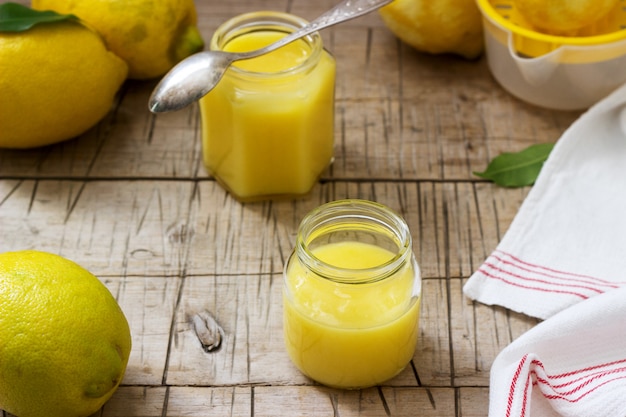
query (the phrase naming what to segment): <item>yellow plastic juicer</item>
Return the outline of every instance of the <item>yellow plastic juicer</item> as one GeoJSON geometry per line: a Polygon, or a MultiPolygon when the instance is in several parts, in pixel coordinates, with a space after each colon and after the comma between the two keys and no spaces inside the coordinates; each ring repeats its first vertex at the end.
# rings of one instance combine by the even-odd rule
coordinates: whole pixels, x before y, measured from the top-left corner
{"type": "Polygon", "coordinates": [[[495,79],[509,92],[520,99],[539,106],[563,110],[577,110],[587,108],[626,82],[626,0],[619,1],[611,12],[601,19],[580,29],[568,36],[560,36],[541,33],[533,29],[516,8],[513,0],[477,0],[483,19],[486,53],[489,67],[495,79]]]}

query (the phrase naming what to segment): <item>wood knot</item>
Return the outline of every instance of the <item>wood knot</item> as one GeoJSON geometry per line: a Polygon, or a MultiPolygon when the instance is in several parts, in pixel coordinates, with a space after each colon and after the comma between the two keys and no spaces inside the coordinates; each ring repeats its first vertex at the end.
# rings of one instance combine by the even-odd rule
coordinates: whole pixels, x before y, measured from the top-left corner
{"type": "Polygon", "coordinates": [[[214,352],[220,348],[224,337],[224,332],[222,328],[208,311],[204,310],[192,316],[192,326],[199,340],[204,351],[208,353],[214,352]]]}
{"type": "Polygon", "coordinates": [[[190,242],[194,234],[194,230],[184,223],[176,223],[169,226],[166,232],[168,236],[169,242],[173,244],[186,244],[190,242]]]}

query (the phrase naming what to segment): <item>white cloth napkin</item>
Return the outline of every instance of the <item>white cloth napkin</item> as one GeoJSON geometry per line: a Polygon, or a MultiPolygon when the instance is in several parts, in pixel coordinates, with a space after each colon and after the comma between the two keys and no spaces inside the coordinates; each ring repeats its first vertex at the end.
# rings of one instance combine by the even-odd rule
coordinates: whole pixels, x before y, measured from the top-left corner
{"type": "Polygon", "coordinates": [[[496,249],[470,278],[464,287],[466,296],[486,304],[498,305],[542,319],[547,319],[514,341],[498,355],[491,368],[489,417],[548,417],[552,416],[583,417],[626,417],[626,84],[587,111],[560,138],[506,234],[496,249]]]}
{"type": "Polygon", "coordinates": [[[582,302],[561,312],[536,326],[521,336],[499,354],[491,367],[489,417],[550,417],[555,416],[578,417],[626,417],[626,288],[620,288],[582,302]]]}
{"type": "Polygon", "coordinates": [[[544,165],[536,182],[497,248],[470,278],[464,287],[464,292],[468,297],[489,305],[500,305],[521,313],[544,319],[567,307],[605,292],[626,285],[626,84],[590,109],[571,125],[558,141],[544,165]]]}

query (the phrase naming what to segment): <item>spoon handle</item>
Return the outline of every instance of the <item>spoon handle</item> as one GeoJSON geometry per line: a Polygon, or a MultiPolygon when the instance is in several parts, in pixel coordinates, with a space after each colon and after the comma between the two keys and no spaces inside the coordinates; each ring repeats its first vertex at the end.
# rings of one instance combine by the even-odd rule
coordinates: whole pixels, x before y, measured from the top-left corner
{"type": "Polygon", "coordinates": [[[343,1],[296,31],[265,47],[256,50],[238,54],[237,60],[242,59],[249,59],[272,51],[303,37],[330,26],[361,16],[377,9],[393,1],[394,0],[343,0],[343,1]]]}

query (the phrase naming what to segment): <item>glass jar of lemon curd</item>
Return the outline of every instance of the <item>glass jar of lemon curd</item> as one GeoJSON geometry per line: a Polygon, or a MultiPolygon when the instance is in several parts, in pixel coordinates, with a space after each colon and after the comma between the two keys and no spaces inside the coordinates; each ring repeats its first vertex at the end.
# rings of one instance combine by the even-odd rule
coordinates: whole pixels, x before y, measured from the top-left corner
{"type": "MultiPolygon", "coordinates": [[[[235,62],[214,89],[200,100],[204,163],[209,173],[239,200],[243,201],[302,196],[308,193],[333,158],[335,60],[324,48],[319,34],[315,33],[260,57],[235,62]]],[[[305,25],[306,21],[293,15],[277,12],[256,12],[238,16],[228,21],[217,29],[210,43],[210,49],[237,52],[254,50],[267,45],[305,25]]]]}
{"type": "Polygon", "coordinates": [[[284,316],[283,326],[286,349],[292,361],[305,375],[325,385],[338,388],[356,389],[377,385],[400,373],[414,356],[417,341],[421,291],[420,272],[412,251],[412,240],[405,220],[385,206],[365,200],[343,200],[324,204],[304,217],[300,225],[294,250],[284,268],[283,302],[284,316]]]}

